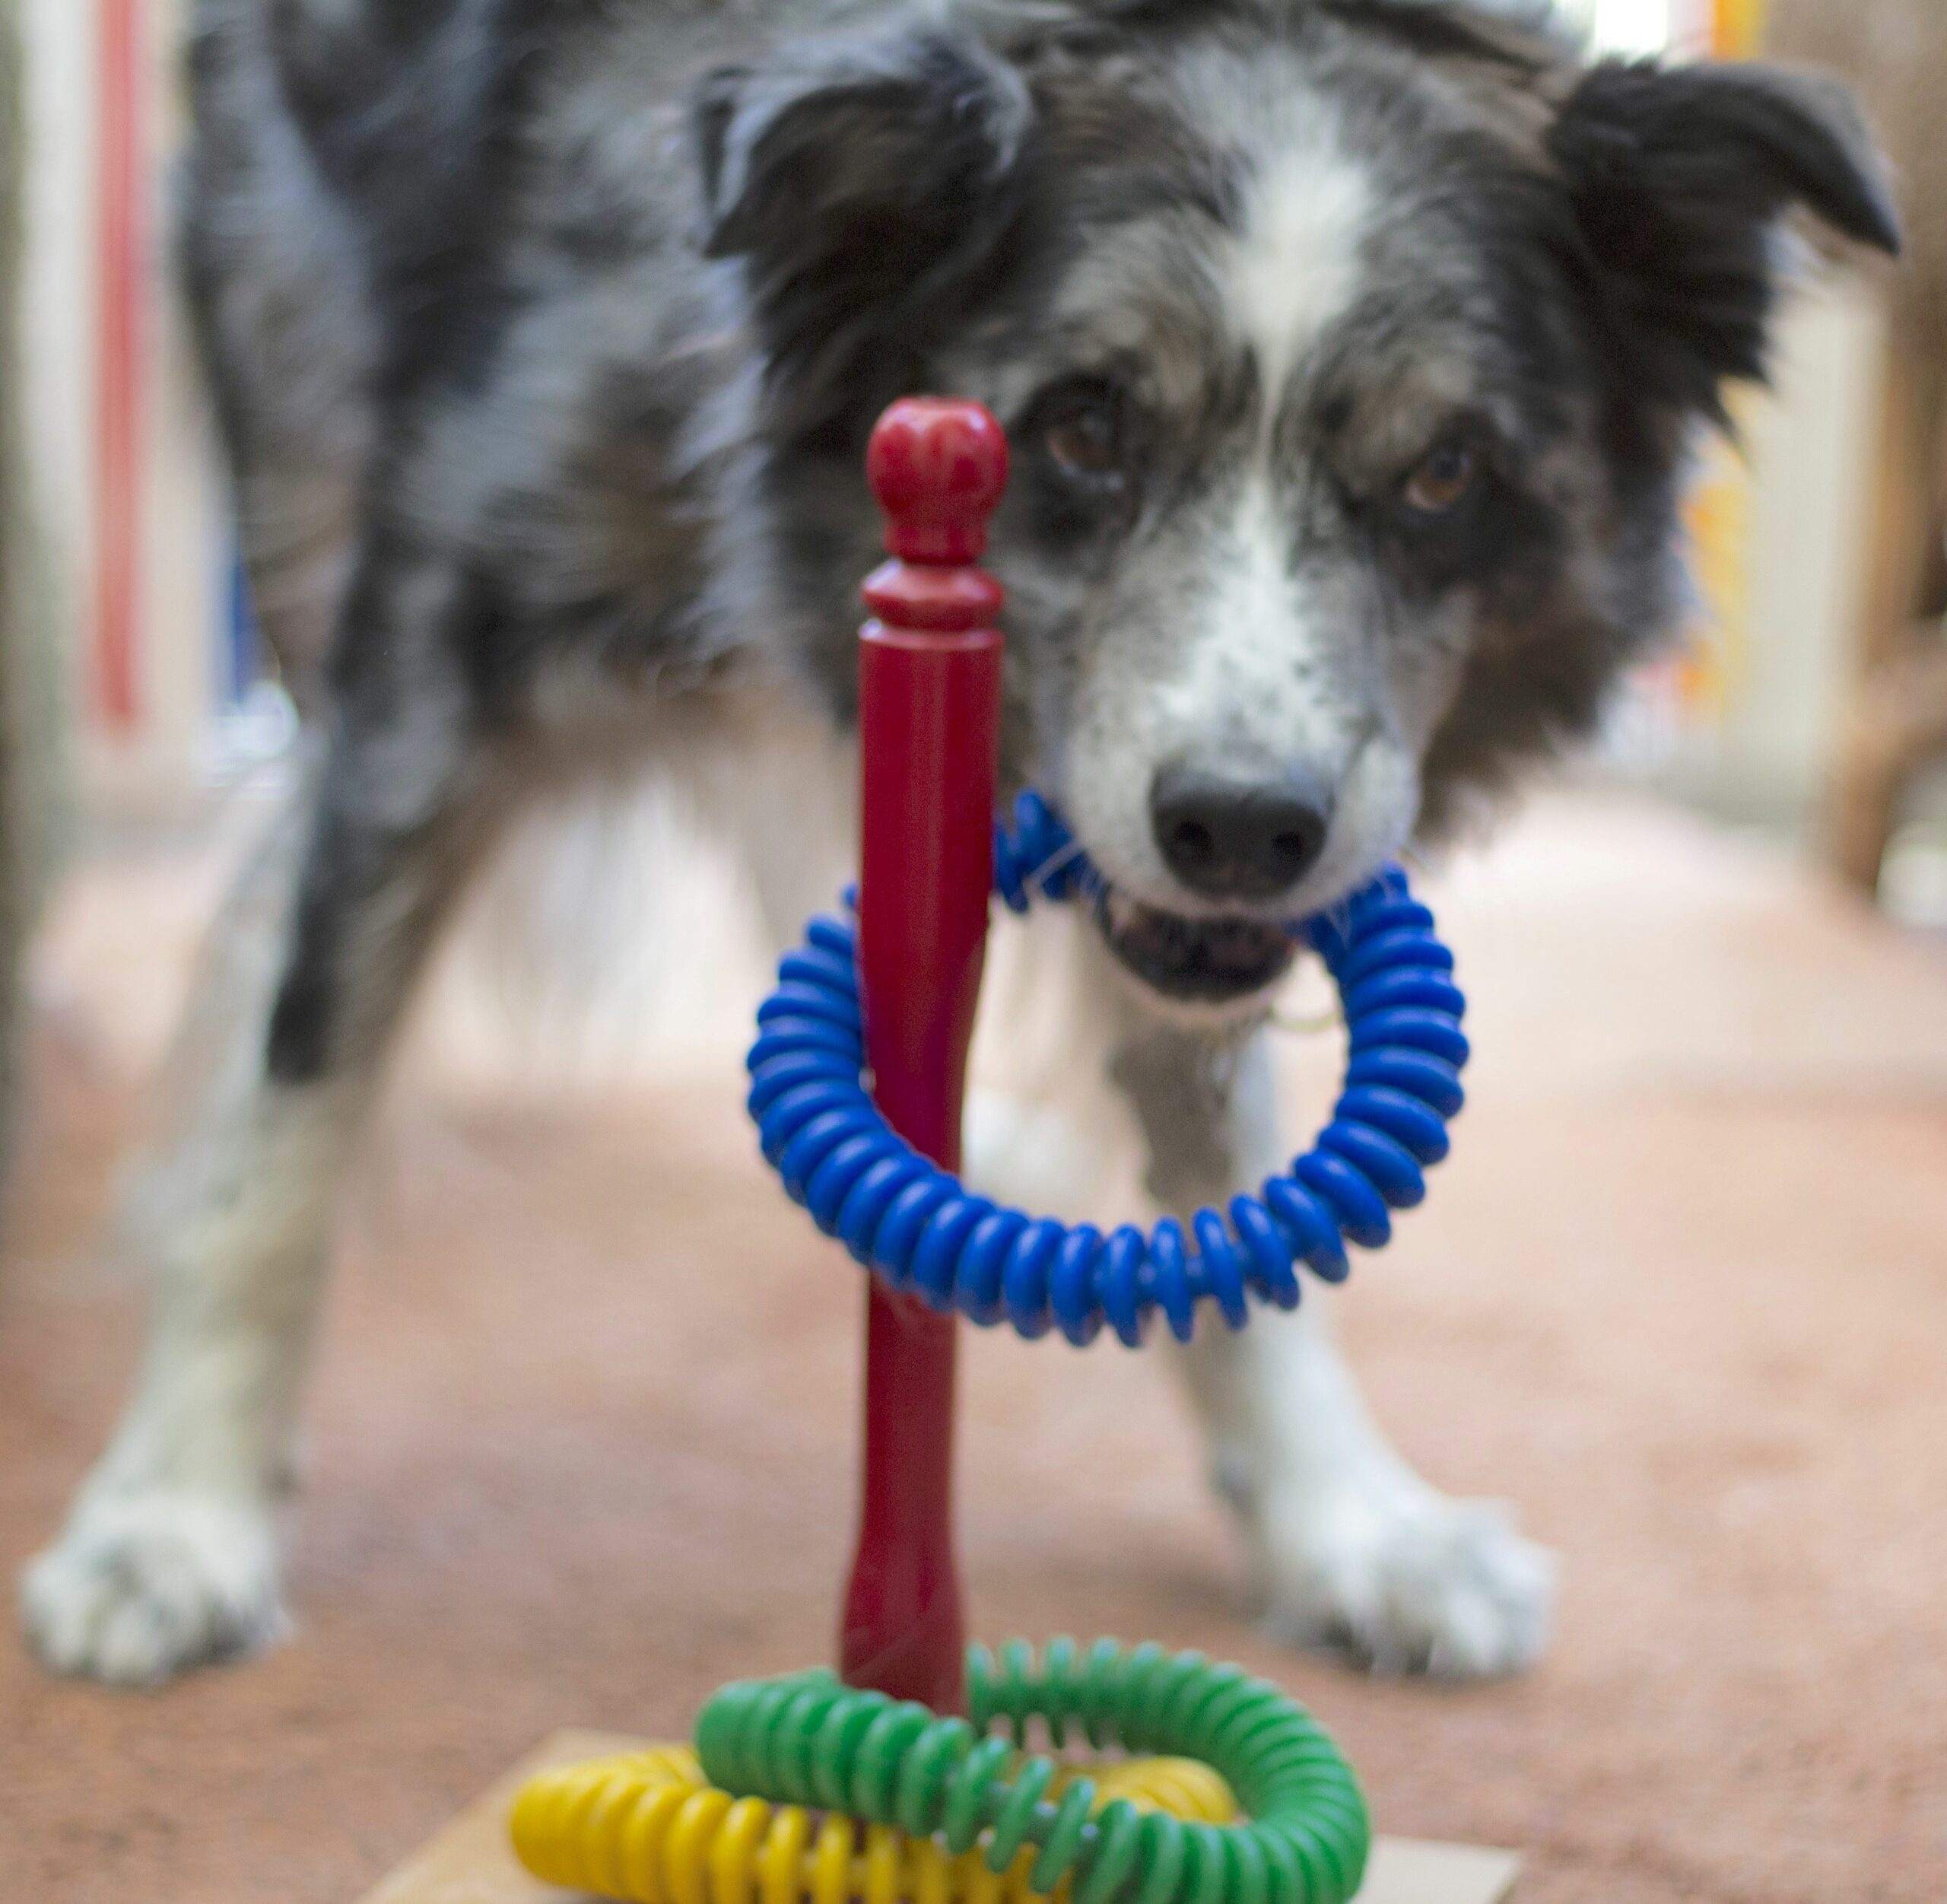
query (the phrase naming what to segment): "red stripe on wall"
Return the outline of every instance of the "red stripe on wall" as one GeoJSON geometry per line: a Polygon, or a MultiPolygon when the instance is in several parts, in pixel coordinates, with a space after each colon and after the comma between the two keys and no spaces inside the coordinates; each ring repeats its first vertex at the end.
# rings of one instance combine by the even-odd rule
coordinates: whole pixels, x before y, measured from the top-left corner
{"type": "Polygon", "coordinates": [[[145,270],[148,233],[142,0],[97,0],[97,261],[96,470],[97,504],[94,685],[98,717],[111,732],[127,734],[138,726],[141,713],[138,647],[141,541],[141,466],[145,421],[145,270]]]}

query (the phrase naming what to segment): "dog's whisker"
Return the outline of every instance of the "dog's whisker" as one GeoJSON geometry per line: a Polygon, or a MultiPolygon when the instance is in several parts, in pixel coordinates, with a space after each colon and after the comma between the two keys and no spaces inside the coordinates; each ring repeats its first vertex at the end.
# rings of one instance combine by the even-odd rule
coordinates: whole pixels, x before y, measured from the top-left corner
{"type": "MultiPolygon", "coordinates": [[[[1083,850],[1078,841],[1071,839],[1031,872],[1027,880],[1044,892],[1049,891],[1050,881],[1061,869],[1081,856],[1083,850]]],[[[1098,873],[1094,876],[1100,884],[1100,876],[1098,873]]]]}

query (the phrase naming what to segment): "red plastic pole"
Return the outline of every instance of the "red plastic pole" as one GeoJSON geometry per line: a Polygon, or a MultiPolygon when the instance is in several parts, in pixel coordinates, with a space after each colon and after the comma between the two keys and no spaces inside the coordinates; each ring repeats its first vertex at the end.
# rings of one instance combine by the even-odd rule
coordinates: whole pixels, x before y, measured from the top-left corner
{"type": "MultiPolygon", "coordinates": [[[[985,546],[985,523],[1006,482],[1007,446],[999,424],[977,404],[909,399],[889,409],[872,435],[867,473],[887,517],[888,562],[865,585],[872,619],[861,632],[859,737],[862,773],[859,955],[874,1095],[892,1127],[942,1167],[958,1168],[967,1054],[980,981],[992,879],[1002,643],[992,625],[1002,599],[999,586],[974,564],[985,546]]],[[[952,1531],[952,1451],[957,1345],[955,1320],[872,1282],[867,1302],[862,1515],[843,1618],[840,1667],[846,1680],[951,1713],[964,1709],[964,1628],[952,1531]]]]}

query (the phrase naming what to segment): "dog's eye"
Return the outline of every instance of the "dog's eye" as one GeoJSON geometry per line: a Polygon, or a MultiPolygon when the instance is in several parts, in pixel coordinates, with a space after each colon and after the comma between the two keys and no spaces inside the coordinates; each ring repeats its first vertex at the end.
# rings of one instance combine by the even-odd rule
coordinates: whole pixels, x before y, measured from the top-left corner
{"type": "Polygon", "coordinates": [[[1477,453],[1463,443],[1447,443],[1436,448],[1419,463],[1408,477],[1402,494],[1408,507],[1425,517],[1442,517],[1455,509],[1473,490],[1480,471],[1477,453]]]}
{"type": "Polygon", "coordinates": [[[1043,440],[1048,455],[1062,474],[1075,481],[1099,487],[1117,483],[1123,470],[1125,449],[1122,407],[1110,392],[1094,393],[1066,407],[1045,426],[1043,440]]]}

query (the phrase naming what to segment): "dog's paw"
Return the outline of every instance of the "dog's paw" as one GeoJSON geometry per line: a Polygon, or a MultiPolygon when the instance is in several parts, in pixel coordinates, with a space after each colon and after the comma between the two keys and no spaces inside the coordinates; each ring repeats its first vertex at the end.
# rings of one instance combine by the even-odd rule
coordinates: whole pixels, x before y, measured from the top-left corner
{"type": "Polygon", "coordinates": [[[186,1669],[259,1649],[280,1636],[284,1624],[278,1597],[275,1529],[268,1507],[176,1490],[159,1489],[98,1496],[80,1503],[59,1540],[28,1564],[20,1580],[21,1609],[28,1641],[38,1657],[52,1670],[123,1686],[154,1686],[186,1669]]]}
{"type": "Polygon", "coordinates": [[[1257,1530],[1269,1629],[1289,1642],[1350,1658],[1380,1675],[1420,1674],[1453,1681],[1504,1677],[1531,1667],[1545,1648],[1550,1630],[1555,1574],[1554,1556],[1519,1534],[1506,1510],[1496,1503],[1452,1500],[1415,1485],[1361,1490],[1350,1483],[1268,1513],[1257,1530]]]}

